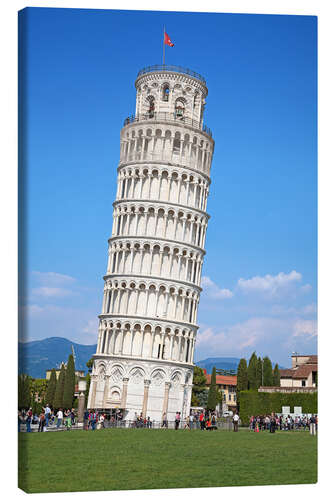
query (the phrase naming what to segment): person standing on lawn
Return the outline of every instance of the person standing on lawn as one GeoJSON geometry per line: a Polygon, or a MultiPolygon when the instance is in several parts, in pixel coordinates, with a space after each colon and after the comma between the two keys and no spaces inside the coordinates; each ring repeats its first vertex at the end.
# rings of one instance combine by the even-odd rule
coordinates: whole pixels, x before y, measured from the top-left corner
{"type": "Polygon", "coordinates": [[[86,409],[84,413],[84,419],[83,426],[84,430],[88,430],[89,422],[89,411],[86,409]]]}
{"type": "Polygon", "coordinates": [[[71,415],[71,424],[74,425],[75,425],[75,411],[73,407],[71,410],[70,417],[71,415]]]}
{"type": "Polygon", "coordinates": [[[47,404],[45,408],[44,407],[45,419],[45,423],[46,427],[48,427],[49,419],[51,414],[51,410],[48,404],[47,404]]]}
{"type": "Polygon", "coordinates": [[[270,433],[275,433],[276,425],[276,419],[274,413],[272,413],[271,416],[270,420],[270,424],[269,429],[270,433]]]}
{"type": "Polygon", "coordinates": [[[234,432],[238,432],[239,415],[236,412],[233,417],[233,428],[234,432]]]}
{"type": "Polygon", "coordinates": [[[39,418],[39,423],[38,432],[43,432],[46,424],[46,419],[44,411],[42,411],[39,418]]]}
{"type": "Polygon", "coordinates": [[[180,418],[180,414],[179,410],[176,414],[175,419],[175,430],[178,430],[179,428],[180,420],[181,416],[180,418]]]}
{"type": "Polygon", "coordinates": [[[60,408],[57,413],[57,429],[61,427],[63,418],[63,415],[62,408],[60,408]]]}
{"type": "Polygon", "coordinates": [[[29,408],[28,413],[27,411],[26,424],[26,432],[31,432],[31,425],[33,413],[32,412],[32,408],[29,408]]]}
{"type": "Polygon", "coordinates": [[[316,417],[313,415],[311,415],[309,423],[310,433],[312,435],[316,435],[316,417]]]}
{"type": "Polygon", "coordinates": [[[167,415],[166,413],[163,413],[162,420],[162,428],[168,428],[167,415]]]}
{"type": "Polygon", "coordinates": [[[205,418],[204,411],[201,411],[199,419],[200,423],[201,430],[205,430],[205,418]]]}

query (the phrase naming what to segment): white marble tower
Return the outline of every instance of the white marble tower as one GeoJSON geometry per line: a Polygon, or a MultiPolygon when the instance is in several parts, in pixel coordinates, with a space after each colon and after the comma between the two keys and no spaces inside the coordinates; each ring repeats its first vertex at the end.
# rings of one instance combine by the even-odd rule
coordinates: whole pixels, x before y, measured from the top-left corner
{"type": "Polygon", "coordinates": [[[89,408],[105,409],[118,408],[123,410],[125,419],[132,420],[137,412],[160,422],[164,411],[172,421],[179,410],[183,419],[189,414],[193,373],[193,357],[198,326],[196,322],[200,291],[201,271],[203,263],[205,239],[208,220],[206,209],[214,144],[210,131],[203,123],[205,100],[208,93],[204,77],[185,68],[164,65],[148,67],[140,71],[135,82],[136,92],[136,113],[125,120],[121,133],[117,196],[114,204],[112,235],[108,243],[108,262],[104,288],[104,298],[99,323],[98,343],[92,373],[88,404],[89,408]]]}

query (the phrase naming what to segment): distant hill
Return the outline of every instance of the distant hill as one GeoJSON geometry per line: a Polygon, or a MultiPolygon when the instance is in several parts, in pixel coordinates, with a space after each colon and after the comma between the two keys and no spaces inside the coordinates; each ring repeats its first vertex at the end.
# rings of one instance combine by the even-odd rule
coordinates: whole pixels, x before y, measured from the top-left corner
{"type": "Polygon", "coordinates": [[[206,369],[207,373],[211,374],[214,366],[219,369],[232,370],[238,371],[237,370],[238,366],[240,359],[241,358],[225,357],[217,357],[215,358],[208,358],[204,360],[199,361],[195,363],[198,366],[204,369],[206,369]]]}
{"type": "Polygon", "coordinates": [[[87,371],[86,363],[96,352],[96,344],[92,345],[83,345],[72,342],[67,339],[59,337],[52,337],[39,341],[19,342],[18,349],[18,357],[19,373],[26,373],[34,378],[45,378],[45,374],[46,370],[58,367],[62,361],[67,362],[68,357],[71,352],[71,347],[73,344],[76,357],[75,369],[87,371]]]}

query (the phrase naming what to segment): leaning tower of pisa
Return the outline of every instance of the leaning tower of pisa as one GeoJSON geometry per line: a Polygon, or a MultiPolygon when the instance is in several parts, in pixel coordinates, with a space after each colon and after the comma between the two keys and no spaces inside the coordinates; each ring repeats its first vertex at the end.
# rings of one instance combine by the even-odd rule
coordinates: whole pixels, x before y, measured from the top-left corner
{"type": "Polygon", "coordinates": [[[165,412],[169,420],[173,419],[178,410],[183,418],[189,414],[193,373],[193,359],[197,329],[197,313],[201,289],[200,285],[208,217],[206,209],[214,144],[210,130],[202,123],[207,92],[205,79],[201,75],[182,67],[161,65],[148,67],[140,71],[135,82],[136,92],[136,113],[125,120],[121,133],[117,196],[114,202],[112,235],[108,242],[108,261],[104,287],[102,312],[99,317],[98,343],[92,371],[88,407],[103,410],[121,409],[126,420],[131,420],[141,413],[158,422],[165,412]]]}

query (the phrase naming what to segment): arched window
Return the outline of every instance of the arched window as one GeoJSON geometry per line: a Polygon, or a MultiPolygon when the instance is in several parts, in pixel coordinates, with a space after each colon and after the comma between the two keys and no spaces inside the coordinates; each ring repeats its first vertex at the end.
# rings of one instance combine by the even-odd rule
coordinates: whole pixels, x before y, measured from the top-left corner
{"type": "Polygon", "coordinates": [[[185,115],[185,100],[181,98],[178,98],[175,103],[175,117],[181,119],[183,119],[185,115]]]}
{"type": "Polygon", "coordinates": [[[151,118],[154,116],[155,108],[155,100],[153,96],[149,96],[147,97],[148,105],[148,117],[151,118]]]}
{"type": "Polygon", "coordinates": [[[169,96],[170,92],[169,85],[167,84],[165,84],[162,91],[162,100],[165,101],[169,101],[169,96]]]}

